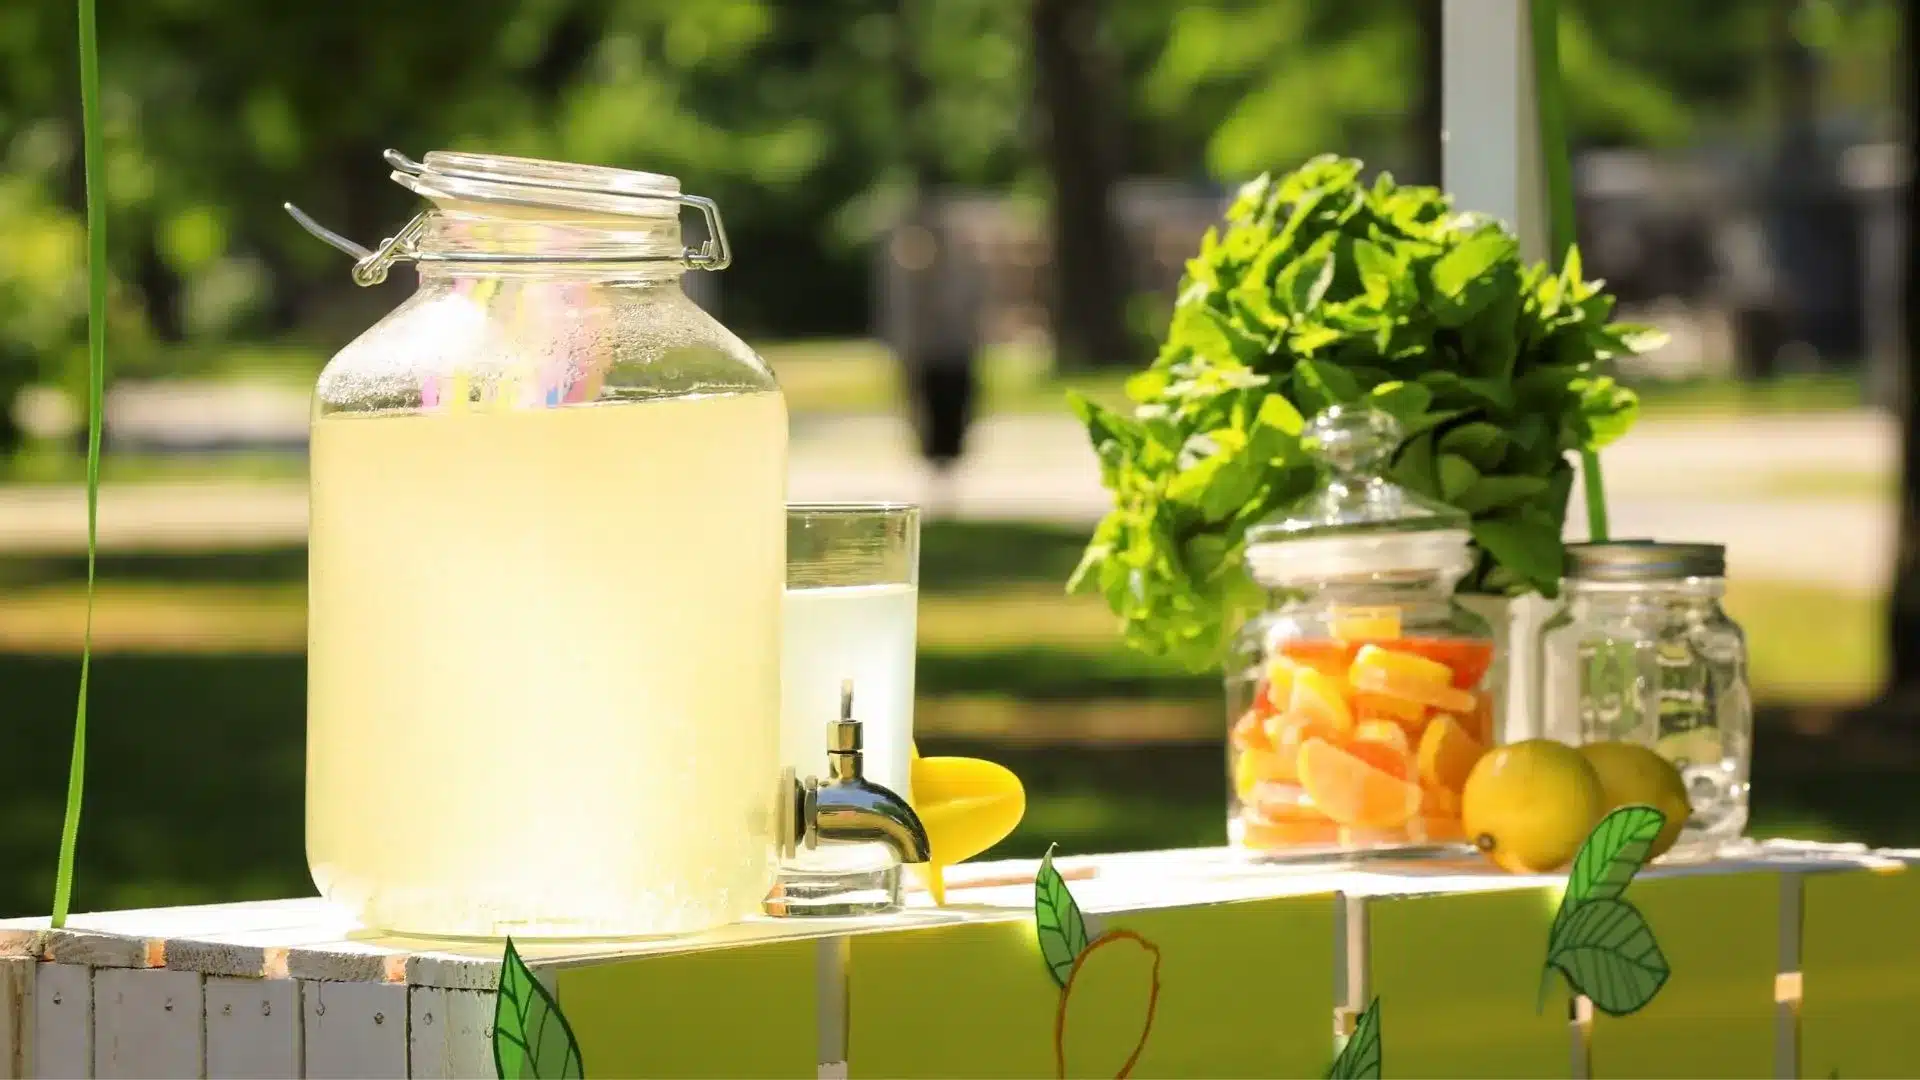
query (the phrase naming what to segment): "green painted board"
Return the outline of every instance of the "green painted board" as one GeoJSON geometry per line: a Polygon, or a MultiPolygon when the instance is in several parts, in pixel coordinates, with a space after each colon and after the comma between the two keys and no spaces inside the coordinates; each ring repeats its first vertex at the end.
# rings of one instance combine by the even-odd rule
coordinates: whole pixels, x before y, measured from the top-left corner
{"type": "Polygon", "coordinates": [[[604,1078],[810,1078],[818,1075],[817,942],[803,939],[563,968],[557,976],[557,998],[579,1040],[586,1076],[604,1078]]]}
{"type": "Polygon", "coordinates": [[[851,937],[848,960],[848,1065],[850,1078],[1042,1077],[1054,1075],[1052,1031],[1060,991],[1047,976],[1031,920],[927,928],[851,937]]]}
{"type": "Polygon", "coordinates": [[[1858,870],[1811,874],[1804,876],[1801,945],[1802,999],[1799,1017],[1800,1075],[1811,1077],[1920,1077],[1920,874],[1903,870],[1884,872],[1858,870]]]}
{"type": "Polygon", "coordinates": [[[1634,1015],[1618,1018],[1596,1014],[1590,1045],[1591,1076],[1599,1080],[1632,1077],[1757,1077],[1774,1075],[1777,1016],[1775,993],[1781,942],[1781,878],[1775,873],[1728,873],[1638,879],[1625,894],[1646,918],[1669,964],[1671,975],[1654,1000],[1634,1015]]]}
{"type": "Polygon", "coordinates": [[[1336,899],[1323,895],[1118,913],[1096,918],[1096,938],[1083,956],[1068,999],[1047,973],[1031,920],[935,928],[852,938],[849,953],[848,1076],[916,1078],[1057,1076],[1113,1076],[1133,1057],[1132,1077],[1321,1076],[1331,1058],[1336,899]]]}
{"type": "Polygon", "coordinates": [[[1204,1076],[1213,1078],[1323,1076],[1333,1057],[1334,992],[1337,955],[1335,896],[1318,896],[1136,912],[1111,920],[1155,943],[1162,952],[1161,990],[1150,1036],[1131,1076],[1143,1078],[1204,1076]]]}
{"type": "Polygon", "coordinates": [[[1559,890],[1548,886],[1415,897],[1374,897],[1367,901],[1370,992],[1380,999],[1383,1071],[1387,1076],[1566,1077],[1571,1076],[1576,1043],[1564,982],[1552,983],[1543,1007],[1539,1007],[1545,947],[1559,890]]]}

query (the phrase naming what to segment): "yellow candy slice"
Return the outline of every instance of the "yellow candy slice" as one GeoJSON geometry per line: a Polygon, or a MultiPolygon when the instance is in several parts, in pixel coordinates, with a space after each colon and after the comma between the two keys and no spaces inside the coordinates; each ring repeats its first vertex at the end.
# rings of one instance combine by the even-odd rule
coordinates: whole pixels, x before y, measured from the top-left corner
{"type": "Polygon", "coordinates": [[[1447,665],[1419,655],[1368,645],[1360,649],[1349,670],[1348,681],[1355,690],[1397,698],[1453,713],[1466,713],[1473,709],[1475,702],[1473,693],[1452,687],[1452,670],[1447,665]]]}
{"type": "Polygon", "coordinates": [[[1400,609],[1393,607],[1336,607],[1331,610],[1330,619],[1333,636],[1342,641],[1394,640],[1401,636],[1400,609]]]}
{"type": "Polygon", "coordinates": [[[921,757],[914,744],[911,765],[912,804],[927,833],[931,857],[927,863],[914,865],[937,905],[945,904],[944,868],[981,854],[1011,833],[1025,813],[1024,788],[1017,776],[999,764],[979,759],[956,757],[921,757]]]}

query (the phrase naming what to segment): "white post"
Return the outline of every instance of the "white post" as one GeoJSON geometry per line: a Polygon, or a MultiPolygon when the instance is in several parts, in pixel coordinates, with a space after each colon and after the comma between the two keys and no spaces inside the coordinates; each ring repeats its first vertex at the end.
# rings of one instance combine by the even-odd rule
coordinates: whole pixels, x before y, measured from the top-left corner
{"type": "MultiPolygon", "coordinates": [[[[1546,259],[1550,247],[1544,175],[1539,150],[1528,0],[1442,0],[1442,62],[1443,184],[1458,208],[1486,213],[1508,223],[1516,232],[1523,258],[1530,262],[1546,259]]],[[[1535,642],[1551,605],[1531,594],[1509,603],[1488,600],[1470,605],[1490,619],[1507,662],[1507,689],[1497,727],[1507,741],[1541,736],[1542,731],[1533,697],[1538,665],[1535,642]]]]}
{"type": "Polygon", "coordinates": [[[1488,213],[1512,225],[1521,241],[1522,256],[1531,262],[1546,258],[1549,248],[1544,177],[1538,150],[1538,127],[1535,104],[1528,0],[1443,0],[1442,116],[1444,185],[1460,208],[1488,213]]]}

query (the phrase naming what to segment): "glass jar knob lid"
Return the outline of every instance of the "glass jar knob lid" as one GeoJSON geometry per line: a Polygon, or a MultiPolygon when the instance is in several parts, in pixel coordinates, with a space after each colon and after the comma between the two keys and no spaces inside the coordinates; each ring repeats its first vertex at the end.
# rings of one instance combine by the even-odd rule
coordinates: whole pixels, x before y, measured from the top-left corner
{"type": "Polygon", "coordinates": [[[1248,529],[1248,560],[1262,580],[1341,571],[1440,570],[1465,569],[1470,518],[1463,512],[1397,484],[1385,477],[1402,442],[1401,427],[1391,415],[1371,407],[1333,405],[1314,418],[1302,433],[1324,470],[1319,484],[1307,495],[1248,529]]]}

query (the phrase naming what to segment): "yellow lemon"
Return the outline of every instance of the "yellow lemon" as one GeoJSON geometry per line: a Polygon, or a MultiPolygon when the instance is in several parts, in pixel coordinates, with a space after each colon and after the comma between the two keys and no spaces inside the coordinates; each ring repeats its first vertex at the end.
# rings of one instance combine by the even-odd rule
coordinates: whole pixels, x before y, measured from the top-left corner
{"type": "Polygon", "coordinates": [[[1690,815],[1690,803],[1685,783],[1678,769],[1657,751],[1642,745],[1616,741],[1607,741],[1584,745],[1580,751],[1599,778],[1603,793],[1603,814],[1627,805],[1649,805],[1666,815],[1666,824],[1651,845],[1650,857],[1658,857],[1672,848],[1690,815]]]}
{"type": "Polygon", "coordinates": [[[931,857],[927,863],[915,866],[936,904],[945,903],[944,868],[981,854],[1011,833],[1025,813],[1024,789],[1018,777],[1005,767],[986,760],[956,757],[920,757],[916,745],[912,749],[911,773],[912,805],[928,836],[931,857]]]}
{"type": "Polygon", "coordinates": [[[1513,873],[1543,873],[1556,871],[1570,861],[1604,810],[1603,792],[1598,775],[1578,750],[1555,741],[1534,739],[1495,748],[1483,755],[1468,774],[1461,797],[1462,821],[1466,837],[1494,863],[1513,873]]]}

